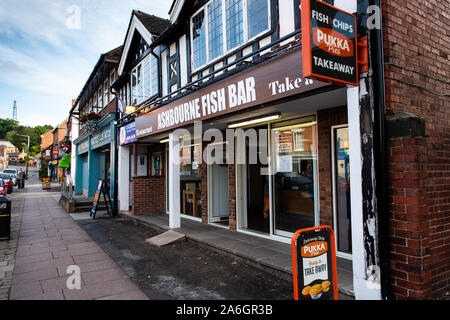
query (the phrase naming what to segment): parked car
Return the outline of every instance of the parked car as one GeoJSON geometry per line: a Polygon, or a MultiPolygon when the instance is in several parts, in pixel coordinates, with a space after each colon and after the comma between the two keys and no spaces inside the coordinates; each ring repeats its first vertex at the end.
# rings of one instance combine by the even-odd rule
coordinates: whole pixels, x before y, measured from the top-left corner
{"type": "Polygon", "coordinates": [[[5,173],[0,173],[0,179],[3,180],[3,181],[7,188],[7,194],[12,193],[13,189],[13,181],[10,175],[5,173]]]}
{"type": "Polygon", "coordinates": [[[17,169],[6,169],[2,171],[2,173],[7,174],[9,174],[13,180],[13,185],[16,186],[17,186],[18,180],[18,173],[17,169]]]}
{"type": "Polygon", "coordinates": [[[6,196],[7,194],[7,187],[2,179],[0,179],[0,196],[6,196]]]}

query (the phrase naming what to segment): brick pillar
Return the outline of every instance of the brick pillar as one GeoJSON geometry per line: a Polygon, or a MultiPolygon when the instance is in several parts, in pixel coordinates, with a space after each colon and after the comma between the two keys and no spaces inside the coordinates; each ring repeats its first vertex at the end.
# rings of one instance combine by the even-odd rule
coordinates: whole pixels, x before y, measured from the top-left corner
{"type": "MultiPolygon", "coordinates": [[[[208,168],[207,164],[204,160],[205,157],[202,156],[202,171],[201,192],[201,214],[202,222],[204,223],[208,223],[208,175],[207,177],[208,168]]],[[[205,153],[206,148],[208,144],[207,142],[203,142],[202,145],[202,155],[206,154],[205,153]]]]}
{"type": "Polygon", "coordinates": [[[229,218],[229,225],[230,229],[236,231],[236,165],[234,164],[229,164],[228,167],[228,196],[229,218]]]}
{"type": "MultiPolygon", "coordinates": [[[[432,299],[430,240],[429,234],[430,226],[429,220],[431,215],[426,191],[427,167],[428,160],[426,137],[399,137],[394,135],[389,138],[387,149],[388,159],[390,231],[391,281],[393,296],[397,299],[432,299]]],[[[401,130],[402,124],[397,122],[397,129],[401,130]]],[[[411,124],[411,118],[406,120],[411,124]]],[[[411,126],[407,131],[411,132],[411,126]]]]}

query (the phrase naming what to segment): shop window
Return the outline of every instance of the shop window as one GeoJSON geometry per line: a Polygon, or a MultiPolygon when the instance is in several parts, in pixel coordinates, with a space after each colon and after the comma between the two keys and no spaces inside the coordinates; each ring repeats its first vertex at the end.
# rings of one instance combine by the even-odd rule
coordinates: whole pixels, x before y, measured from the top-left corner
{"type": "Polygon", "coordinates": [[[300,229],[312,227],[316,224],[317,196],[317,179],[315,178],[317,174],[317,159],[316,128],[315,121],[291,125],[286,127],[274,128],[272,131],[272,138],[274,158],[276,173],[273,177],[273,186],[274,234],[285,236],[289,236],[296,231],[300,229]]]}
{"type": "Polygon", "coordinates": [[[180,149],[180,187],[181,213],[191,216],[201,218],[201,193],[202,171],[202,147],[201,142],[195,142],[195,140],[187,139],[182,139],[180,149]]]}
{"type": "Polygon", "coordinates": [[[245,42],[256,37],[264,32],[269,30],[270,26],[270,0],[211,0],[192,17],[191,22],[192,60],[193,70],[197,69],[230,52],[245,42]]]}

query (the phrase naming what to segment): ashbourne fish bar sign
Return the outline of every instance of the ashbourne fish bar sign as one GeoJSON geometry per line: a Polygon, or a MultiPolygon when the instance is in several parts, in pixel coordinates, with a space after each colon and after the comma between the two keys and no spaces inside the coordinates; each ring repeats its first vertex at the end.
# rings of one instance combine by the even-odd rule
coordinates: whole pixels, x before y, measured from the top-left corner
{"type": "Polygon", "coordinates": [[[302,33],[302,42],[303,76],[307,78],[312,78],[323,81],[338,84],[358,85],[358,58],[357,35],[357,27],[356,16],[347,12],[341,10],[333,6],[318,0],[302,0],[301,5],[302,33]]]}
{"type": "Polygon", "coordinates": [[[293,265],[294,297],[295,300],[338,300],[338,295],[335,240],[333,230],[327,226],[318,227],[300,230],[295,233],[291,241],[292,259],[293,265]]]}

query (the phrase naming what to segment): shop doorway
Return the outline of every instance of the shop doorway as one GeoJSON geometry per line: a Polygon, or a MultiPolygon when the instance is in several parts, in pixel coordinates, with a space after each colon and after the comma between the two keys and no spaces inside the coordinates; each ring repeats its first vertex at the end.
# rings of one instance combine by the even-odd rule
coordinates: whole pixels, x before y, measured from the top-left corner
{"type": "Polygon", "coordinates": [[[221,225],[228,226],[229,219],[228,204],[228,165],[224,164],[212,164],[208,166],[208,203],[209,223],[217,223],[221,225]]]}
{"type": "Polygon", "coordinates": [[[333,190],[333,213],[335,234],[337,247],[338,255],[345,258],[351,258],[352,252],[351,223],[350,196],[350,173],[349,150],[349,146],[348,125],[332,126],[332,168],[333,190]]]}
{"type": "MultiPolygon", "coordinates": [[[[239,152],[245,153],[245,164],[237,165],[237,191],[240,195],[239,203],[242,207],[240,210],[240,221],[239,226],[241,229],[264,234],[270,234],[270,209],[269,176],[263,173],[267,171],[268,164],[261,162],[260,154],[263,153],[267,154],[267,147],[259,146],[256,139],[245,139],[245,145],[238,146],[239,152]]],[[[261,130],[268,130],[267,125],[250,129],[257,133],[261,130]]]]}

